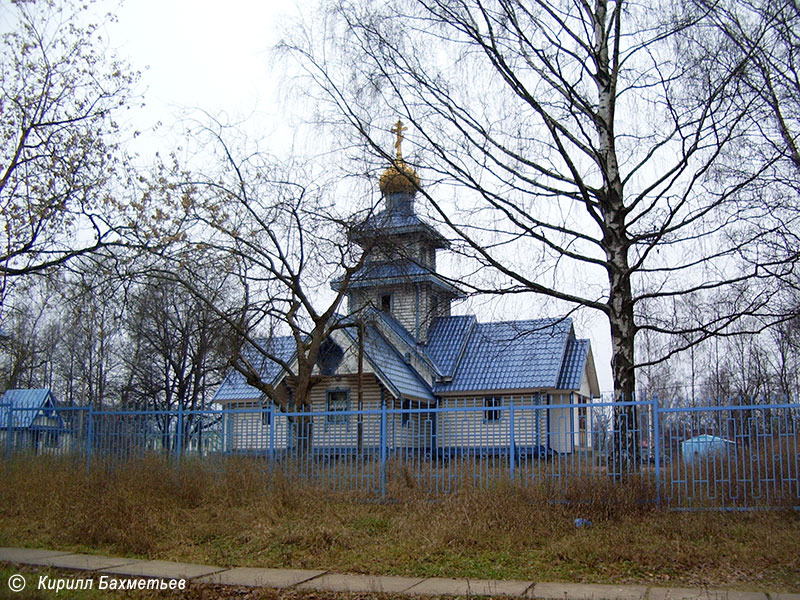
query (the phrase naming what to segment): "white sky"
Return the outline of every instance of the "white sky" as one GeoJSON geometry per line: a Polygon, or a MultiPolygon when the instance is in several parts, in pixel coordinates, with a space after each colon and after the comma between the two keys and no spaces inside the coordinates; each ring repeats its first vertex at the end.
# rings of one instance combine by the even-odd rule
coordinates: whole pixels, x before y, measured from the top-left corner
{"type": "MultiPolygon", "coordinates": [[[[170,126],[190,109],[199,108],[213,115],[224,114],[236,121],[246,120],[245,128],[253,133],[254,138],[263,139],[271,152],[288,151],[293,142],[289,125],[291,107],[279,99],[280,69],[274,68],[271,50],[279,40],[282,25],[302,10],[293,2],[230,0],[224,3],[207,0],[128,0],[120,9],[115,9],[119,22],[108,29],[110,44],[120,57],[128,60],[132,68],[142,72],[141,87],[147,107],[133,116],[133,127],[144,133],[137,149],[146,163],[149,151],[169,152],[178,140],[170,136],[170,126]],[[147,134],[159,121],[163,125],[156,136],[147,134]]],[[[594,313],[585,311],[575,316],[578,337],[591,337],[601,390],[611,390],[610,355],[610,338],[606,319],[594,313]]],[[[481,320],[498,320],[542,316],[541,311],[524,308],[538,301],[533,296],[516,306],[504,302],[491,308],[483,302],[472,303],[467,312],[476,311],[481,320]]],[[[298,0],[309,8],[314,2],[298,0]]]]}
{"type": "Polygon", "coordinates": [[[146,108],[135,122],[137,127],[145,132],[159,121],[167,127],[189,109],[198,108],[215,115],[222,112],[237,120],[247,118],[260,130],[270,134],[280,126],[281,120],[276,77],[271,72],[271,49],[279,39],[279,24],[297,10],[292,2],[256,2],[245,0],[229,0],[223,3],[206,0],[129,0],[116,12],[119,22],[109,28],[110,43],[120,57],[128,59],[133,69],[141,71],[146,108]]]}

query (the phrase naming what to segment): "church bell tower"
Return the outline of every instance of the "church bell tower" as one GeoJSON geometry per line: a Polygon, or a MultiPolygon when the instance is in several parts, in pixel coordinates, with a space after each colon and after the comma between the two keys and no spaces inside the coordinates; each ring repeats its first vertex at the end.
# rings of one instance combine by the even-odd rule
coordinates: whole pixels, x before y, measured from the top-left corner
{"type": "Polygon", "coordinates": [[[400,325],[419,344],[425,344],[432,319],[438,316],[449,316],[451,300],[462,296],[459,290],[436,274],[436,251],[450,247],[448,241],[415,213],[415,197],[422,188],[420,178],[415,169],[404,161],[402,150],[403,134],[407,129],[399,119],[390,131],[395,134],[395,158],[380,176],[379,185],[385,209],[370,217],[362,228],[355,241],[369,252],[364,267],[352,277],[349,288],[348,301],[351,312],[370,306],[382,312],[389,319],[400,325]]]}

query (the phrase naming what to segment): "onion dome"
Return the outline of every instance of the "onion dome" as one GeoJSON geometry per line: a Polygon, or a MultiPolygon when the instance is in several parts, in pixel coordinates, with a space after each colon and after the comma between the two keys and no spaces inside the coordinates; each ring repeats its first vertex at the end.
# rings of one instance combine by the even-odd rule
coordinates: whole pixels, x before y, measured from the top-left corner
{"type": "Polygon", "coordinates": [[[406,130],[401,121],[398,121],[390,131],[396,134],[396,140],[395,144],[396,152],[396,157],[394,163],[384,171],[379,180],[379,187],[383,195],[387,196],[391,194],[402,193],[415,194],[420,184],[420,180],[419,176],[413,168],[405,163],[402,154],[401,143],[404,137],[402,132],[406,130]]]}

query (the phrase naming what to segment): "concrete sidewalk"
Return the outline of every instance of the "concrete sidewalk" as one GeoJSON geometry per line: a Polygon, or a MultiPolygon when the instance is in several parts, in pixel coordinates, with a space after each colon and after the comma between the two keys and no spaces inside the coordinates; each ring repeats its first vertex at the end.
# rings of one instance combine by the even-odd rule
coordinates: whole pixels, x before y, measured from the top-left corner
{"type": "MultiPolygon", "coordinates": [[[[786,594],[703,589],[665,588],[631,585],[625,586],[582,584],[548,583],[529,581],[516,581],[353,575],[333,573],[323,570],[273,569],[265,568],[227,568],[214,566],[80,554],[47,550],[12,548],[0,548],[0,561],[24,565],[32,565],[91,572],[97,574],[168,579],[185,579],[199,583],[341,592],[370,593],[384,592],[418,595],[510,596],[548,600],[800,600],[800,594],[786,594]]],[[[7,582],[0,582],[0,586],[7,586],[7,582]]]]}

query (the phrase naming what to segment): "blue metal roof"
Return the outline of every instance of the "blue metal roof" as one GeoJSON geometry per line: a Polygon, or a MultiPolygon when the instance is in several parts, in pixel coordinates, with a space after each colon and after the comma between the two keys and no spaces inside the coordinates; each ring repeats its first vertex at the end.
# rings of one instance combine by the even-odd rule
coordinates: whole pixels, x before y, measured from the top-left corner
{"type": "Polygon", "coordinates": [[[12,409],[12,428],[19,429],[26,429],[32,426],[37,416],[43,411],[46,416],[60,419],[53,409],[55,405],[55,399],[49,388],[39,389],[17,389],[7,390],[0,399],[0,429],[7,429],[9,413],[8,405],[10,404],[12,409]]]}
{"type": "MultiPolygon", "coordinates": [[[[432,270],[408,259],[396,259],[398,260],[367,263],[352,276],[348,287],[352,289],[402,283],[427,282],[452,294],[460,297],[464,294],[454,286],[441,278],[432,270]]],[[[342,280],[340,276],[332,281],[331,286],[334,290],[338,290],[342,280]]]]}
{"type": "MultiPolygon", "coordinates": [[[[387,341],[374,326],[366,326],[364,330],[364,356],[382,378],[397,393],[404,396],[409,396],[434,402],[434,397],[429,387],[414,371],[401,356],[387,341]]],[[[346,328],[346,332],[354,342],[358,339],[353,328],[346,328]]]]}
{"type": "MultiPolygon", "coordinates": [[[[364,345],[365,358],[394,394],[434,401],[434,393],[466,393],[499,390],[532,389],[579,389],[589,354],[589,340],[575,340],[571,318],[479,323],[473,315],[434,318],[429,334],[428,345],[421,346],[396,322],[382,314],[378,313],[385,323],[415,352],[432,363],[443,377],[452,379],[435,383],[432,389],[405,359],[403,347],[395,348],[373,323],[365,327],[364,345]]],[[[259,400],[264,394],[248,385],[242,375],[231,369],[214,397],[214,401],[259,400]]],[[[283,371],[279,365],[251,348],[247,356],[259,369],[265,381],[273,382],[283,371]]],[[[261,341],[276,355],[288,363],[294,359],[296,342],[289,336],[261,341]]],[[[355,342],[357,338],[354,326],[342,330],[355,342]]]]}
{"type": "Polygon", "coordinates": [[[590,343],[588,339],[575,339],[573,338],[568,341],[566,350],[558,383],[556,387],[562,390],[576,390],[580,389],[584,370],[586,365],[590,343]]]}
{"type": "MultiPolygon", "coordinates": [[[[472,329],[461,359],[457,365],[452,381],[435,384],[435,391],[440,393],[518,389],[557,388],[558,381],[568,341],[572,335],[572,319],[541,319],[537,320],[479,323],[472,329]]],[[[456,353],[455,348],[442,348],[442,353],[449,357],[456,353]]],[[[444,343],[457,344],[462,340],[455,338],[444,343]]]]}
{"type": "Polygon", "coordinates": [[[438,317],[434,319],[429,330],[428,341],[425,352],[437,367],[442,376],[452,377],[470,334],[477,321],[474,315],[461,316],[438,317]]]}
{"type": "MultiPolygon", "coordinates": [[[[213,402],[231,401],[238,400],[260,400],[264,394],[259,390],[249,385],[242,374],[231,368],[213,398],[213,402]]],[[[244,349],[245,358],[259,371],[262,381],[270,383],[282,372],[282,366],[251,346],[244,349]]],[[[285,362],[292,362],[296,352],[296,342],[292,336],[280,336],[272,338],[262,338],[256,340],[268,353],[285,362]]]]}
{"type": "Polygon", "coordinates": [[[359,239],[364,239],[375,236],[398,235],[410,233],[419,233],[435,242],[436,248],[449,248],[449,241],[432,227],[424,221],[414,212],[412,203],[401,203],[397,206],[377,213],[366,220],[359,233],[359,239]]]}

